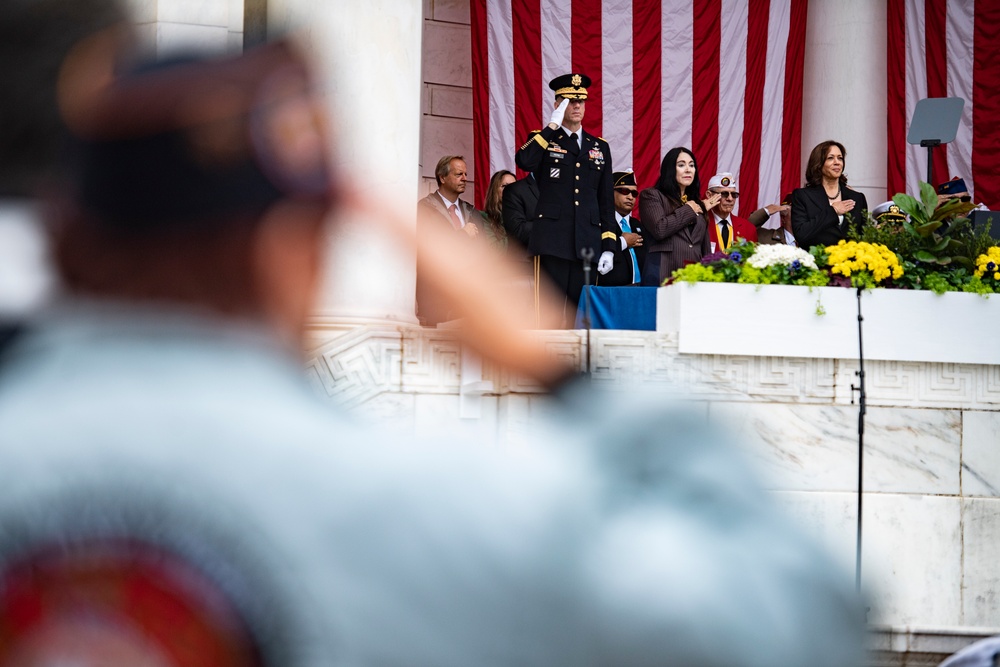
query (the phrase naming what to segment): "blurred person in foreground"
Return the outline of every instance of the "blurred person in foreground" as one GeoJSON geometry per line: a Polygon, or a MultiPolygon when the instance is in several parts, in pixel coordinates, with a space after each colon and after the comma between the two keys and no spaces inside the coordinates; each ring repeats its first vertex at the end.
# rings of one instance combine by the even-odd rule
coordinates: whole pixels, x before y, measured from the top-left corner
{"type": "MultiPolygon", "coordinates": [[[[565,381],[567,369],[509,321],[520,322],[488,288],[494,278],[456,280],[473,266],[491,274],[486,252],[458,262],[431,261],[430,279],[467,323],[457,330],[496,362],[554,389],[552,416],[535,427],[536,447],[503,452],[456,442],[405,442],[354,423],[309,392],[296,353],[316,289],[327,213],[338,206],[363,211],[365,198],[337,185],[325,162],[326,137],[303,61],[286,41],[232,59],[179,61],[118,78],[107,58],[108,46],[96,38],[65,66],[64,110],[79,138],[72,200],[62,202],[54,230],[57,263],[69,294],[7,345],[0,366],[0,665],[357,666],[746,665],[860,665],[860,608],[825,558],[772,511],[725,439],[685,412],[565,381]]],[[[412,238],[419,252],[439,260],[453,253],[455,234],[446,229],[438,238],[412,238]]]]}

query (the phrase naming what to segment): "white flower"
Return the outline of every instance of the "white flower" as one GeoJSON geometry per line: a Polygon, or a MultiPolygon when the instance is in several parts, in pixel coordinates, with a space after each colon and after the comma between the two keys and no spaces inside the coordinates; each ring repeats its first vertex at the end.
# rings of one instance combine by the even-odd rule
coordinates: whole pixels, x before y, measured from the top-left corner
{"type": "Polygon", "coordinates": [[[801,265],[816,270],[817,266],[812,255],[800,248],[786,245],[763,245],[758,245],[753,255],[749,259],[747,263],[756,268],[761,269],[771,266],[780,265],[788,266],[798,259],[801,265]]]}

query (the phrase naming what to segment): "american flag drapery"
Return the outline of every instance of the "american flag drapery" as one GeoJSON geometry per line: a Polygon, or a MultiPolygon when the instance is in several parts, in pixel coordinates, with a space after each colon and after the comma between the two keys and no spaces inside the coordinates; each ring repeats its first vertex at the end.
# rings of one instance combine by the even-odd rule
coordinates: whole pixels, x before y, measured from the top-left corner
{"type": "MultiPolygon", "coordinates": [[[[552,98],[546,82],[558,74],[580,70],[595,79],[584,127],[610,141],[615,168],[634,167],[641,188],[654,183],[662,156],[672,146],[685,145],[696,151],[703,179],[718,170],[732,170],[740,177],[740,211],[744,214],[802,184],[801,134],[802,80],[808,0],[471,0],[476,164],[481,169],[513,168],[513,149],[546,119],[552,98]]],[[[926,177],[926,150],[905,143],[915,102],[926,97],[962,96],[967,103],[957,139],[945,149],[936,149],[935,180],[964,176],[978,201],[1000,210],[1000,24],[1000,3],[993,0],[886,0],[887,192],[917,192],[916,182],[926,177]]]]}
{"type": "Polygon", "coordinates": [[[1000,209],[1000,55],[1000,4],[994,0],[888,0],[887,23],[898,28],[887,32],[888,132],[888,159],[887,182],[889,192],[917,192],[917,182],[926,178],[926,149],[905,143],[910,120],[917,101],[927,97],[963,97],[966,101],[957,137],[947,148],[936,148],[933,168],[935,181],[941,182],[952,176],[964,177],[976,200],[985,203],[993,210],[1000,209]]]}
{"type": "MultiPolygon", "coordinates": [[[[609,141],[615,169],[634,168],[640,188],[654,184],[664,152],[681,144],[695,151],[703,184],[716,171],[733,171],[740,178],[740,210],[744,215],[801,184],[801,104],[807,0],[489,0],[471,0],[475,155],[478,170],[514,169],[513,153],[531,129],[538,129],[548,117],[553,98],[546,82],[560,74],[579,70],[593,79],[583,128],[609,141]]],[[[477,188],[479,198],[486,188],[477,188]]]]}

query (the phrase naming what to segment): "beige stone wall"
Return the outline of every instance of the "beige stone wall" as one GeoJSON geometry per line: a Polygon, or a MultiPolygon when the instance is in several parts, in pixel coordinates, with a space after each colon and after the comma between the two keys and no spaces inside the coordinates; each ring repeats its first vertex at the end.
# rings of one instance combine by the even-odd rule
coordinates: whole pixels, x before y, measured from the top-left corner
{"type": "Polygon", "coordinates": [[[139,34],[143,42],[160,54],[183,48],[192,48],[203,50],[238,52],[243,48],[243,0],[129,0],[128,3],[139,34]]]}
{"type": "MultiPolygon", "coordinates": [[[[469,0],[424,0],[420,152],[420,197],[436,189],[434,169],[439,157],[449,154],[465,155],[469,169],[469,184],[464,198],[473,203],[477,178],[473,155],[471,34],[469,0]]],[[[486,185],[489,175],[485,175],[482,180],[486,185]]]]}

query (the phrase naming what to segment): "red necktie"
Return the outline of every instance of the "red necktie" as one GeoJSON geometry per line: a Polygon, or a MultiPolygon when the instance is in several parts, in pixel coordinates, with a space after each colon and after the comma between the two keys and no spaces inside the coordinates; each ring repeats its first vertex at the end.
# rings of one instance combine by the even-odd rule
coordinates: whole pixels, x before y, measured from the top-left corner
{"type": "Polygon", "coordinates": [[[457,229],[462,229],[462,223],[457,213],[457,205],[453,204],[448,209],[451,217],[453,226],[457,229]]]}

